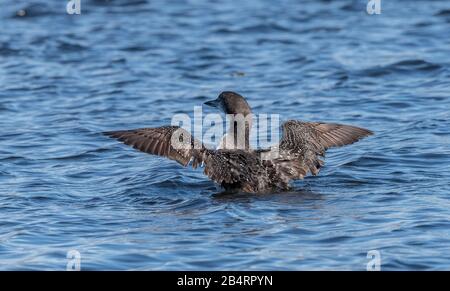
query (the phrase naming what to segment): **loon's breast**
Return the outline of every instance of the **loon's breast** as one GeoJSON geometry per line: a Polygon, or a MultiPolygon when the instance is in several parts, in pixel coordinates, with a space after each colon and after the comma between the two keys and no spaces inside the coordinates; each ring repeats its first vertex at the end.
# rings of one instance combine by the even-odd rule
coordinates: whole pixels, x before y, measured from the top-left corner
{"type": "MultiPolygon", "coordinates": [[[[237,142],[236,143],[233,136],[234,135],[230,133],[226,133],[222,138],[219,144],[216,149],[218,150],[222,149],[233,150],[237,149],[252,150],[252,148],[249,143],[246,143],[245,140],[239,141],[239,138],[237,142]]],[[[248,138],[250,137],[246,137],[244,138],[248,138]]]]}

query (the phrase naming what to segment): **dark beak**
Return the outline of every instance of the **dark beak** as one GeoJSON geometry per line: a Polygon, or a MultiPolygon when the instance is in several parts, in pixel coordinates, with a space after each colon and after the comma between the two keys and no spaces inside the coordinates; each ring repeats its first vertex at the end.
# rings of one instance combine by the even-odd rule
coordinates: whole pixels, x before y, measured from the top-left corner
{"type": "Polygon", "coordinates": [[[217,99],[215,100],[213,100],[205,102],[204,105],[206,105],[212,107],[218,107],[219,103],[217,99]]]}

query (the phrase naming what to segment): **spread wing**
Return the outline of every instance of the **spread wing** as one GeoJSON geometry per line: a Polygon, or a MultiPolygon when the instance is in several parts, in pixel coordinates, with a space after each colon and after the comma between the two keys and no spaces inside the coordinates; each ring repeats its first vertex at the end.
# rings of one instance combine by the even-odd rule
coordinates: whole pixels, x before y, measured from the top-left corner
{"type": "Polygon", "coordinates": [[[320,155],[324,155],[325,151],[329,148],[342,146],[350,144],[374,133],[369,130],[354,126],[331,123],[309,122],[291,120],[283,123],[283,136],[280,144],[280,148],[293,151],[311,150],[320,155]]]}
{"type": "Polygon", "coordinates": [[[259,186],[261,186],[260,180],[264,175],[264,168],[258,158],[254,155],[247,151],[239,150],[210,150],[206,148],[187,131],[177,126],[166,126],[154,128],[145,128],[129,130],[104,132],[105,135],[116,139],[136,149],[146,153],[162,156],[176,161],[186,167],[191,160],[193,168],[196,168],[200,163],[204,164],[204,173],[215,182],[225,186],[230,185],[239,185],[244,191],[251,192],[257,192],[259,186]]]}
{"type": "Polygon", "coordinates": [[[194,139],[189,132],[177,126],[162,126],[164,127],[150,128],[145,128],[128,130],[103,132],[104,134],[110,137],[115,138],[127,145],[131,146],[136,149],[143,152],[155,155],[163,156],[176,161],[186,167],[192,159],[193,161],[193,167],[196,167],[199,162],[201,162],[201,152],[205,150],[204,146],[198,140],[194,139]]]}
{"type": "Polygon", "coordinates": [[[354,126],[330,123],[310,122],[304,122],[295,120],[291,120],[286,122],[282,125],[283,135],[278,146],[278,156],[271,161],[273,164],[282,175],[285,180],[302,178],[309,172],[316,176],[323,164],[324,164],[320,157],[325,155],[325,151],[332,147],[337,147],[351,144],[374,133],[369,130],[354,126]]]}

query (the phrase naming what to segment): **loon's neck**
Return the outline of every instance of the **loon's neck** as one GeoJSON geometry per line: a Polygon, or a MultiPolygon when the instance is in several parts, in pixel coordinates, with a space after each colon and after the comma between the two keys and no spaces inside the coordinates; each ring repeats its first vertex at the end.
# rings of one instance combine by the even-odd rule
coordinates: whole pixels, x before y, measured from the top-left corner
{"type": "Polygon", "coordinates": [[[227,133],[223,136],[220,144],[218,149],[235,149],[250,150],[250,135],[252,124],[252,118],[251,113],[243,118],[242,119],[242,115],[236,118],[230,117],[229,119],[227,115],[228,129],[227,133]]]}

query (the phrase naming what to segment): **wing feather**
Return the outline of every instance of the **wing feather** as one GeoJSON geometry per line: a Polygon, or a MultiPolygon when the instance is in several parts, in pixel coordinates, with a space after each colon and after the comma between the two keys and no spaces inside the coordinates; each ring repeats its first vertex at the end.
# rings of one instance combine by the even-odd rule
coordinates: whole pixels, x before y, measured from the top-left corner
{"type": "Polygon", "coordinates": [[[278,147],[278,156],[270,161],[275,168],[282,174],[282,180],[299,179],[303,178],[309,171],[316,176],[324,163],[319,156],[324,156],[326,150],[332,147],[338,147],[350,144],[374,133],[369,130],[355,126],[332,123],[310,122],[305,122],[294,120],[289,120],[282,125],[283,131],[283,135],[278,147]]]}
{"type": "Polygon", "coordinates": [[[194,139],[190,133],[180,127],[174,126],[162,126],[164,127],[150,128],[144,128],[128,130],[103,132],[104,134],[110,137],[115,138],[127,145],[131,146],[136,149],[146,153],[162,156],[176,161],[184,166],[186,166],[192,158],[200,158],[199,152],[205,149],[203,145],[198,140],[194,139]],[[175,133],[178,139],[173,139],[175,133]]]}

